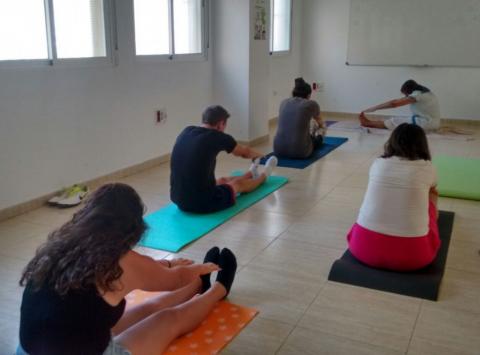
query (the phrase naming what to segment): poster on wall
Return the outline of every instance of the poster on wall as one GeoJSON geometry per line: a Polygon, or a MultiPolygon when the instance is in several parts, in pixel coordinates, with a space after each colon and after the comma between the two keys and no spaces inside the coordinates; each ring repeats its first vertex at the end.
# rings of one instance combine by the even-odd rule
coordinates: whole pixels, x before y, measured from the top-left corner
{"type": "Polygon", "coordinates": [[[254,40],[265,40],[266,38],[266,0],[255,0],[255,23],[254,36],[254,40]]]}

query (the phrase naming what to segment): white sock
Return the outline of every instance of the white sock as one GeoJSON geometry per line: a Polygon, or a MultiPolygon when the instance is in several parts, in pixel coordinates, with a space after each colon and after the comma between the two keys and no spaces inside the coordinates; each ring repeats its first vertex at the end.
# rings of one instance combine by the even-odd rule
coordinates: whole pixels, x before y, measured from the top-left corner
{"type": "Polygon", "coordinates": [[[278,160],[275,156],[271,156],[267,161],[265,165],[264,175],[265,173],[266,177],[269,177],[271,175],[275,167],[277,166],[278,160]]]}
{"type": "Polygon", "coordinates": [[[259,177],[258,168],[258,167],[260,163],[260,158],[256,158],[252,163],[249,169],[249,170],[252,174],[252,177],[255,179],[259,177]]]}

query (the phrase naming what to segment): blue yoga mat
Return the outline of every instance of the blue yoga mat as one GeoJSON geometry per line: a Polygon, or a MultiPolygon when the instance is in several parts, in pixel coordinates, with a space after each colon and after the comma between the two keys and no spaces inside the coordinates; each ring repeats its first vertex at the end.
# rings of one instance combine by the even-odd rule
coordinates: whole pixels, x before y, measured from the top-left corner
{"type": "Polygon", "coordinates": [[[235,205],[225,210],[209,214],[198,214],[183,212],[172,202],[159,210],[148,215],[144,218],[148,226],[148,229],[143,236],[139,244],[141,246],[173,252],[177,252],[183,247],[199,238],[271,193],[278,189],[288,181],[287,177],[277,176],[270,176],[265,183],[260,186],[253,192],[238,195],[235,205]]]}
{"type": "MultiPolygon", "coordinates": [[[[307,167],[316,161],[329,153],[334,150],[341,145],[348,141],[348,138],[340,137],[325,137],[324,142],[320,148],[314,151],[310,157],[305,159],[298,159],[278,158],[278,166],[281,167],[303,169],[307,167]]],[[[267,155],[261,160],[260,164],[265,164],[266,160],[271,156],[275,154],[272,152],[267,155]]]]}

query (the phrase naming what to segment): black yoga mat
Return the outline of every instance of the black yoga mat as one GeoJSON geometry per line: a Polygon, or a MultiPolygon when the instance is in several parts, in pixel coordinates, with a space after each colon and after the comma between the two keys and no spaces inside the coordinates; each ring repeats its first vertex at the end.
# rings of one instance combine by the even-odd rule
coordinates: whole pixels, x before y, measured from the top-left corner
{"type": "Polygon", "coordinates": [[[372,268],[360,262],[347,250],[341,258],[335,261],[329,273],[328,280],[338,282],[384,291],[436,301],[438,297],[439,290],[444,271],[453,226],[454,216],[454,212],[444,211],[440,211],[439,216],[438,223],[440,238],[442,242],[441,247],[434,262],[423,269],[411,272],[396,272],[385,270],[372,268]]]}

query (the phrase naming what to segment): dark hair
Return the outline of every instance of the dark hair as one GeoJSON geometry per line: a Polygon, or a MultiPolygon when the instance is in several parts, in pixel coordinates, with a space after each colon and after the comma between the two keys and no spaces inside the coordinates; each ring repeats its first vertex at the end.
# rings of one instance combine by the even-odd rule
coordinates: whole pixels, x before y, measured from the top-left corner
{"type": "Polygon", "coordinates": [[[312,94],[312,89],[310,85],[306,82],[305,82],[303,78],[296,78],[295,80],[295,84],[294,88],[292,92],[292,96],[295,97],[308,98],[308,96],[312,94]]]}
{"type": "Polygon", "coordinates": [[[30,282],[35,289],[48,285],[59,294],[64,295],[71,290],[84,289],[96,285],[105,290],[114,291],[113,283],[124,273],[119,264],[119,259],[136,245],[146,229],[146,225],[143,220],[144,206],[139,196],[133,188],[124,184],[115,183],[105,185],[96,190],[87,201],[84,207],[74,214],[71,220],[58,229],[49,234],[47,241],[37,251],[35,256],[28,264],[24,270],[20,282],[20,286],[30,282]]]}
{"type": "Polygon", "coordinates": [[[417,91],[421,91],[422,93],[429,92],[430,92],[430,89],[418,84],[417,82],[411,79],[410,79],[403,84],[401,88],[401,92],[407,96],[411,94],[412,92],[417,91]]]}
{"type": "Polygon", "coordinates": [[[215,125],[220,122],[225,121],[230,117],[229,113],[226,109],[219,105],[213,105],[206,108],[202,115],[202,123],[211,125],[215,125]]]}
{"type": "Polygon", "coordinates": [[[423,129],[418,125],[403,123],[394,129],[384,147],[384,153],[381,158],[389,158],[394,156],[411,160],[424,160],[431,161],[431,156],[426,135],[423,129]]]}

